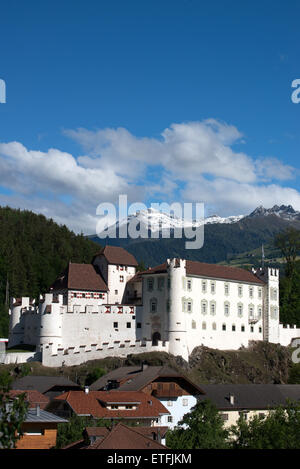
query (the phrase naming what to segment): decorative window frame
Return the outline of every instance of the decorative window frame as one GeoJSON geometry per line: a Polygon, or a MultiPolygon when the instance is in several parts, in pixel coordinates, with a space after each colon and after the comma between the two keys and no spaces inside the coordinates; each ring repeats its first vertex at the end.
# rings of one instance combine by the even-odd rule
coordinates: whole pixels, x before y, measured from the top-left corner
{"type": "Polygon", "coordinates": [[[239,302],[237,305],[237,315],[239,318],[243,317],[244,310],[243,303],[239,302]]]}
{"type": "Polygon", "coordinates": [[[147,278],[147,291],[149,291],[149,292],[154,290],[154,279],[152,276],[151,278],[147,278]]]}
{"type": "Polygon", "coordinates": [[[203,315],[207,315],[208,311],[208,304],[207,300],[201,300],[201,314],[203,315]]]}
{"type": "Polygon", "coordinates": [[[165,281],[164,277],[160,276],[159,278],[158,276],[157,282],[157,286],[159,291],[163,291],[164,289],[165,281]]]}
{"type": "Polygon", "coordinates": [[[214,295],[216,294],[216,281],[210,281],[210,293],[214,295]]]}
{"type": "Polygon", "coordinates": [[[230,284],[229,282],[225,282],[224,285],[224,295],[228,297],[230,294],[230,284]]]}
{"type": "Polygon", "coordinates": [[[225,301],[224,304],[224,315],[225,317],[229,317],[230,315],[230,303],[229,301],[225,301]]]}
{"type": "Polygon", "coordinates": [[[216,302],[217,301],[213,300],[211,301],[210,302],[210,315],[215,316],[216,314],[216,302]]]}
{"type": "Polygon", "coordinates": [[[158,303],[157,298],[153,297],[152,297],[149,302],[150,304],[150,313],[156,313],[157,311],[157,307],[158,303]],[[154,309],[153,309],[152,305],[155,305],[154,309]]]}

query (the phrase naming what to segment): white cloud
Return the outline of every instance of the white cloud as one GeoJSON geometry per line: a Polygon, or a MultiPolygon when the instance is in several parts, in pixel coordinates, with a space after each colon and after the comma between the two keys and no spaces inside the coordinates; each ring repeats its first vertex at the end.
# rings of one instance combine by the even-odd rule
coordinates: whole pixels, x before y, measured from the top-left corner
{"type": "Polygon", "coordinates": [[[19,142],[0,143],[0,186],[9,187],[14,195],[1,195],[0,203],[27,208],[43,213],[61,223],[65,223],[76,231],[94,232],[97,220],[95,216],[97,204],[105,201],[116,203],[120,194],[127,194],[129,202],[141,202],[159,197],[162,201],[198,201],[216,209],[222,215],[246,213],[261,204],[268,207],[278,204],[290,204],[300,211],[300,194],[295,189],[281,186],[282,182],[293,178],[296,170],[273,157],[260,157],[256,159],[235,149],[245,142],[245,136],[235,127],[213,119],[197,122],[175,123],[164,130],[158,138],[138,137],[123,128],[90,131],[86,129],[66,130],[65,134],[80,144],[84,152],[78,159],[70,154],[53,148],[45,152],[27,149],[19,142]]]}

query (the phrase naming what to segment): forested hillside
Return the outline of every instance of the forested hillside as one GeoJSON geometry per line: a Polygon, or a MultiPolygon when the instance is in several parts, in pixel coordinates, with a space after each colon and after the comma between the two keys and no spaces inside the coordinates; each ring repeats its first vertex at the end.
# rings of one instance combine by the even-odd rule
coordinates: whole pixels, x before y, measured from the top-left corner
{"type": "Polygon", "coordinates": [[[99,245],[87,239],[82,235],[76,235],[65,226],[60,226],[52,220],[32,212],[12,209],[8,207],[0,207],[0,336],[7,336],[7,309],[5,305],[8,295],[18,297],[22,295],[38,298],[39,294],[47,291],[54,280],[65,268],[69,261],[87,263],[91,262],[93,255],[99,251],[99,245]]]}

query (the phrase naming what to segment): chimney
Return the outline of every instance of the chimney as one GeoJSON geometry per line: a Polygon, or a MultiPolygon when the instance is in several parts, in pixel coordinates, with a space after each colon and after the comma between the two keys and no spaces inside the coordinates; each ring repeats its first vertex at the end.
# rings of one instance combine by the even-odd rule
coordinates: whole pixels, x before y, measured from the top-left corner
{"type": "Polygon", "coordinates": [[[89,394],[89,387],[87,386],[85,386],[84,389],[85,394],[89,394]]]}
{"type": "Polygon", "coordinates": [[[142,371],[144,371],[148,368],[148,364],[145,362],[143,362],[142,365],[142,371]]]}
{"type": "Polygon", "coordinates": [[[233,394],[229,394],[229,400],[231,405],[234,405],[235,402],[235,398],[233,394]]]}
{"type": "Polygon", "coordinates": [[[38,416],[39,418],[40,414],[40,406],[38,403],[36,406],[36,416],[38,416]]]}

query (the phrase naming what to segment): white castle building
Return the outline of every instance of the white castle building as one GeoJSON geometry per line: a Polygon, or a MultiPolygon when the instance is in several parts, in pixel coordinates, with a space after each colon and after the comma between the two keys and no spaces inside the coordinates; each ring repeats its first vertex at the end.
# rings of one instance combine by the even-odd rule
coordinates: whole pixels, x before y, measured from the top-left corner
{"type": "MultiPolygon", "coordinates": [[[[169,259],[163,264],[142,272],[137,272],[137,262],[132,255],[120,247],[106,246],[93,260],[91,265],[70,263],[63,275],[56,280],[48,293],[41,297],[38,304],[25,297],[11,300],[10,313],[9,348],[24,344],[36,346],[36,353],[27,356],[26,360],[40,360],[46,366],[76,365],[88,360],[113,356],[121,356],[148,351],[164,351],[187,360],[195,347],[202,345],[212,348],[226,350],[247,347],[251,341],[266,341],[287,346],[300,336],[300,330],[293,326],[283,326],[279,320],[279,269],[265,268],[250,272],[243,269],[179,259],[169,259]]],[[[11,360],[21,360],[12,354],[7,354],[11,360]]]]}

